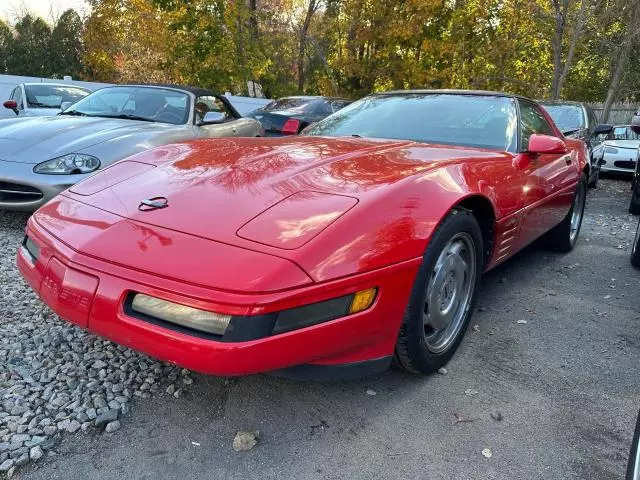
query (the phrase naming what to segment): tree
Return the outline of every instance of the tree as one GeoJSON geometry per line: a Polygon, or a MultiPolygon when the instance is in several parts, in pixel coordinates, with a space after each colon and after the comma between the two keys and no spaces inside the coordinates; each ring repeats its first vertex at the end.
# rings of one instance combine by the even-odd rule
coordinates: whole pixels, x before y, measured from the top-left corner
{"type": "Polygon", "coordinates": [[[625,73],[630,56],[634,49],[638,44],[638,40],[640,36],[640,2],[636,1],[627,4],[626,12],[622,12],[627,21],[624,38],[622,44],[613,60],[612,74],[603,108],[601,118],[601,122],[606,123],[608,119],[611,107],[618,97],[620,84],[625,73]]]}
{"type": "Polygon", "coordinates": [[[11,51],[12,47],[13,37],[10,29],[8,25],[0,19],[0,74],[7,73],[7,61],[11,51]]]}
{"type": "Polygon", "coordinates": [[[70,75],[74,77],[80,76],[82,69],[81,57],[82,55],[82,43],[81,39],[83,30],[83,23],[77,12],[70,8],[61,14],[52,32],[50,44],[51,66],[51,71],[54,78],[61,78],[65,75],[70,75]]]}
{"type": "Polygon", "coordinates": [[[18,21],[15,26],[15,33],[13,41],[10,45],[9,54],[6,61],[8,73],[16,75],[47,77],[51,72],[50,54],[49,49],[51,34],[51,30],[44,20],[27,14],[18,21]]]}

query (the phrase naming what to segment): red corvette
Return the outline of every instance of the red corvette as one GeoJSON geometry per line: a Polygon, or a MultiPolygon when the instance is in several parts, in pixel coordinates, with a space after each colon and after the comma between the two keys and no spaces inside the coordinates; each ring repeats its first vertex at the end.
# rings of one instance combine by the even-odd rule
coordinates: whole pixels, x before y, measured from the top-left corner
{"type": "Polygon", "coordinates": [[[472,315],[481,274],[543,235],[557,250],[568,251],[575,245],[582,221],[589,167],[583,142],[565,139],[544,111],[529,99],[499,93],[456,91],[406,91],[370,95],[314,125],[303,136],[280,139],[218,139],[167,145],[129,158],[72,187],[37,211],[30,219],[18,258],[19,270],[44,301],[63,318],[110,340],[200,372],[224,376],[271,372],[319,378],[356,376],[387,368],[391,361],[414,373],[432,373],[448,361],[460,343],[472,315]]]}

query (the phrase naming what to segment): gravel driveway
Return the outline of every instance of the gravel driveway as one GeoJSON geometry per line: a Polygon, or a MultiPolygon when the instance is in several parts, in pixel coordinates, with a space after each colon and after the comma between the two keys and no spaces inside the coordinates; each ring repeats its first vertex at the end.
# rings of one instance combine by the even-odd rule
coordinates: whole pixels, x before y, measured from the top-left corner
{"type": "Polygon", "coordinates": [[[625,214],[630,184],[617,180],[602,180],[600,190],[590,192],[581,240],[572,254],[558,255],[532,247],[485,276],[481,299],[467,336],[444,374],[418,378],[393,369],[375,377],[347,383],[322,384],[259,376],[228,380],[189,374],[110,344],[62,323],[37,301],[15,271],[14,257],[26,216],[0,212],[0,441],[13,445],[6,460],[26,462],[34,447],[17,446],[14,435],[43,438],[44,457],[16,472],[15,479],[218,479],[274,478],[291,479],[622,479],[640,399],[640,272],[630,266],[628,256],[637,220],[625,214]],[[238,430],[259,431],[259,444],[249,451],[235,453],[231,445],[238,430]],[[113,433],[104,433],[93,427],[92,415],[110,415],[113,433]]]}

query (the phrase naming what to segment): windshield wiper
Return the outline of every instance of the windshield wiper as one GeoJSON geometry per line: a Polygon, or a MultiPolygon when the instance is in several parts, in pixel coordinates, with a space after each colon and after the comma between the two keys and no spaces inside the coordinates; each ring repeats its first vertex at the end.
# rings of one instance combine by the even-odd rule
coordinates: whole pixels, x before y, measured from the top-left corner
{"type": "Polygon", "coordinates": [[[59,115],[63,115],[82,116],[94,116],[75,110],[66,110],[64,111],[59,113],[59,115]]]}
{"type": "Polygon", "coordinates": [[[54,105],[46,104],[39,102],[34,102],[28,101],[29,107],[42,108],[59,108],[59,106],[57,107],[54,105]]]}
{"type": "Polygon", "coordinates": [[[579,128],[577,129],[569,130],[561,132],[563,133],[563,135],[567,136],[572,135],[581,131],[583,129],[579,128]]]}
{"type": "Polygon", "coordinates": [[[108,118],[115,118],[122,119],[135,120],[153,122],[156,120],[149,118],[140,116],[132,114],[120,114],[118,115],[100,115],[101,117],[108,118]]]}

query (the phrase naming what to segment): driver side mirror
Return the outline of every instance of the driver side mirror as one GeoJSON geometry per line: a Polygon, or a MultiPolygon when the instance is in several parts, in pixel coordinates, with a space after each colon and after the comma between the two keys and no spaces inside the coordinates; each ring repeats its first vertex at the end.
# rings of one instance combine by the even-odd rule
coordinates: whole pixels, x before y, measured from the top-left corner
{"type": "Polygon", "coordinates": [[[532,134],[529,139],[529,143],[528,152],[534,154],[565,154],[567,151],[565,143],[559,138],[551,136],[538,134],[532,134]]]}
{"type": "Polygon", "coordinates": [[[13,100],[7,100],[9,101],[5,101],[3,104],[4,107],[11,110],[17,115],[19,114],[17,102],[13,100]]]}
{"type": "Polygon", "coordinates": [[[602,134],[606,134],[610,133],[613,129],[613,125],[607,124],[600,124],[598,125],[597,125],[592,135],[593,136],[599,135],[602,134]]]}
{"type": "Polygon", "coordinates": [[[63,112],[69,108],[73,103],[73,102],[68,101],[66,102],[62,102],[60,106],[60,112],[63,112]]]}
{"type": "Polygon", "coordinates": [[[227,118],[222,112],[211,111],[206,113],[199,125],[219,124],[223,122],[227,118]]]}

